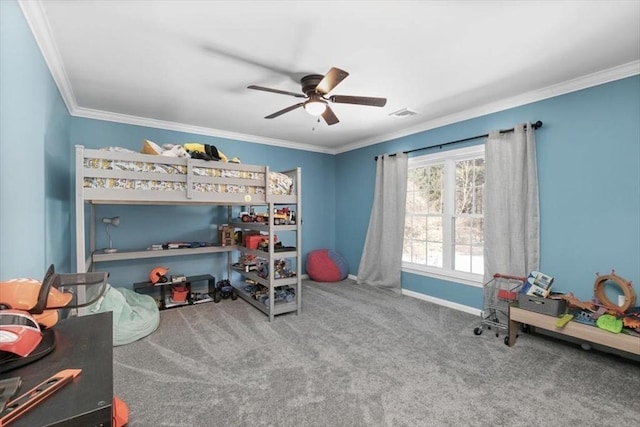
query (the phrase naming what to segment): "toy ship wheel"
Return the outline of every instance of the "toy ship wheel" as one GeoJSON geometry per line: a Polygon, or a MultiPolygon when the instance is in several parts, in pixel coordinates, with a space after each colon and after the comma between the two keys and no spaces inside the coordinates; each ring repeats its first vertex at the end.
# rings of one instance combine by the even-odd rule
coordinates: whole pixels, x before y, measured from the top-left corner
{"type": "Polygon", "coordinates": [[[634,306],[636,302],[636,294],[632,286],[630,281],[627,281],[619,276],[612,270],[611,274],[607,275],[597,275],[597,278],[594,284],[594,295],[606,308],[617,311],[626,312],[629,308],[634,306]],[[624,303],[620,306],[610,301],[605,294],[605,287],[608,282],[617,285],[624,295],[624,303]]]}

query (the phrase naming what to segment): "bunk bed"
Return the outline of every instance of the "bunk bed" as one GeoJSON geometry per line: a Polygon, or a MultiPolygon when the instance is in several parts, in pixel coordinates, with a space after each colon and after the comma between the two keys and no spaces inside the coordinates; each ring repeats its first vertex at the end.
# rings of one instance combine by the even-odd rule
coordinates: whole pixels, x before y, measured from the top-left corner
{"type": "MultiPolygon", "coordinates": [[[[203,160],[190,158],[144,154],[120,147],[107,147],[100,149],[90,149],[78,144],[75,148],[75,180],[76,250],[77,272],[85,272],[91,270],[96,259],[95,234],[96,226],[95,205],[105,204],[152,205],[231,205],[243,206],[264,205],[271,209],[276,205],[296,205],[298,219],[301,218],[301,168],[280,172],[270,171],[268,166],[203,160]],[[88,203],[90,207],[89,230],[89,248],[86,247],[85,207],[88,203]]],[[[162,256],[142,250],[132,253],[98,254],[98,260],[105,261],[162,256]]],[[[208,253],[216,249],[191,249],[192,253],[208,253]]],[[[297,247],[301,248],[300,228],[298,226],[297,247]]],[[[273,236],[273,222],[265,229],[273,236]]],[[[298,251],[297,271],[300,278],[300,256],[298,251]]]]}

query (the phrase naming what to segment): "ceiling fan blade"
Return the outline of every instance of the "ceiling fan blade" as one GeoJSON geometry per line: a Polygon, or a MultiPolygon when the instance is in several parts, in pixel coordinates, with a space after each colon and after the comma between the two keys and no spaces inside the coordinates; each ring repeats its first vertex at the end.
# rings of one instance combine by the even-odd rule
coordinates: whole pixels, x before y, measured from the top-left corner
{"type": "Polygon", "coordinates": [[[323,94],[327,94],[332,90],[343,80],[350,74],[345,71],[338,68],[332,67],[318,84],[316,87],[316,92],[323,94]]]}
{"type": "Polygon", "coordinates": [[[277,117],[281,115],[301,107],[305,104],[303,103],[299,103],[294,105],[293,105],[282,110],[276,112],[272,114],[265,117],[265,119],[272,119],[277,117]]]}
{"type": "Polygon", "coordinates": [[[246,88],[257,90],[287,95],[303,98],[307,97],[305,95],[301,93],[297,93],[286,91],[275,89],[259,86],[253,85],[251,85],[246,88]]]}
{"type": "Polygon", "coordinates": [[[386,98],[368,97],[354,96],[334,95],[329,98],[330,102],[338,103],[342,103],[362,105],[371,106],[382,107],[386,105],[386,98]]]}
{"type": "Polygon", "coordinates": [[[327,125],[332,125],[338,123],[339,121],[337,117],[334,113],[332,109],[327,105],[325,110],[322,114],[322,116],[327,125]]]}
{"type": "Polygon", "coordinates": [[[240,54],[237,50],[224,47],[221,45],[217,45],[210,42],[199,43],[201,49],[211,54],[230,59],[249,65],[254,66],[289,77],[294,83],[299,81],[298,73],[292,71],[281,67],[273,63],[263,62],[252,56],[240,54]]]}

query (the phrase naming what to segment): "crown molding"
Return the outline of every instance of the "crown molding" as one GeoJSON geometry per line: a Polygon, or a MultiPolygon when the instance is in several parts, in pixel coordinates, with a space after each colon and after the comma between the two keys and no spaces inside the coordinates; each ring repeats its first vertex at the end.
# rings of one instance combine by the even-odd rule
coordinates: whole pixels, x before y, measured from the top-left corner
{"type": "Polygon", "coordinates": [[[78,107],[70,114],[76,117],[93,119],[125,124],[189,133],[206,136],[209,136],[246,142],[269,145],[292,149],[316,152],[327,154],[335,154],[334,150],[330,150],[326,148],[313,145],[268,138],[247,134],[232,132],[186,124],[147,118],[78,107]]]}
{"type": "Polygon", "coordinates": [[[634,61],[629,63],[614,67],[543,88],[491,103],[433,119],[415,126],[407,128],[397,132],[382,135],[343,146],[335,150],[337,154],[392,140],[463,121],[506,110],[550,98],[618,80],[640,74],[640,61],[634,61]]]}

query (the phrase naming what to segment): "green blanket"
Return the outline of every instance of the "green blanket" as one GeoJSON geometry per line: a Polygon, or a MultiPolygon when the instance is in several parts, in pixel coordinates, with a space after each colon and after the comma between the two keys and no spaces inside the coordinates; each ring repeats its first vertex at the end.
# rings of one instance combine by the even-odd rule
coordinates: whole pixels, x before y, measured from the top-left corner
{"type": "Polygon", "coordinates": [[[159,324],[159,310],[155,301],[151,296],[147,295],[139,294],[127,288],[115,288],[108,285],[104,295],[95,303],[89,306],[89,312],[94,313],[113,311],[113,345],[118,346],[130,343],[145,337],[155,331],[159,324]]]}

